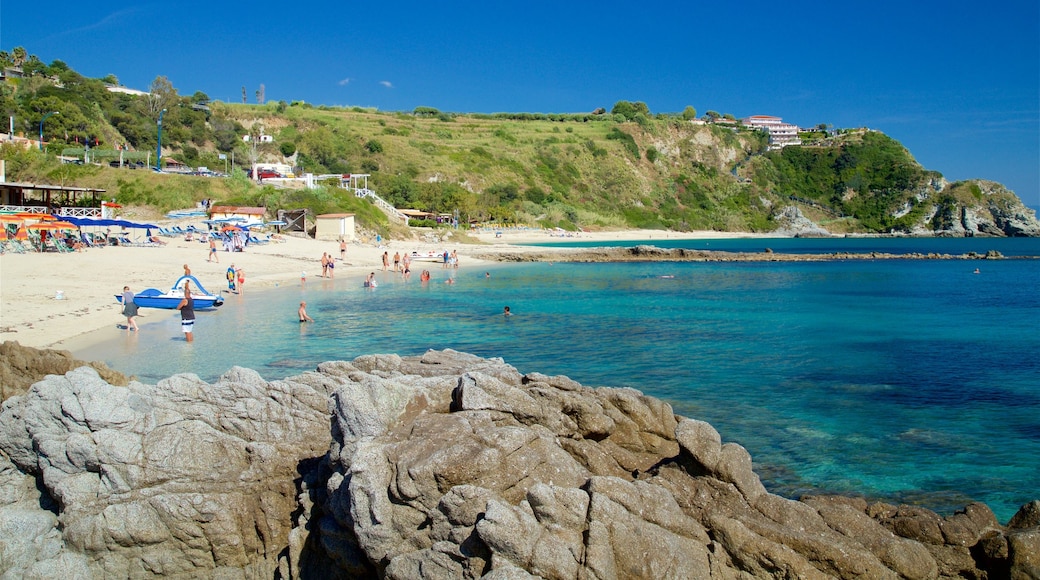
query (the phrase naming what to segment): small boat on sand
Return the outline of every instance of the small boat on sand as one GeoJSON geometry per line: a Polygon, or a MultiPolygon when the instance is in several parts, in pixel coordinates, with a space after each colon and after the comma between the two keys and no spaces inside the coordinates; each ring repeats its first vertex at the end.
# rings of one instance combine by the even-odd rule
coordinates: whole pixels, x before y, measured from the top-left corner
{"type": "MultiPolygon", "coordinates": [[[[134,295],[134,303],[139,307],[144,307],[166,309],[176,309],[183,297],[183,288],[186,283],[190,284],[191,293],[194,303],[195,310],[209,309],[221,306],[224,301],[223,296],[210,294],[194,276],[186,275],[179,278],[167,292],[154,288],[148,288],[134,295]]],[[[115,295],[117,303],[122,304],[122,294],[115,295]]]]}
{"type": "Polygon", "coordinates": [[[412,261],[420,261],[443,262],[443,252],[428,251],[424,252],[413,251],[410,256],[412,261]]]}

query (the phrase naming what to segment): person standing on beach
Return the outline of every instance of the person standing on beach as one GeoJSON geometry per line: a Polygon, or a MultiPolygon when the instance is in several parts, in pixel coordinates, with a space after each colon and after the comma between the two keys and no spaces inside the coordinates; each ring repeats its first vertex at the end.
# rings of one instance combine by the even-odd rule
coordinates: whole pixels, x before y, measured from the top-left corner
{"type": "Polygon", "coordinates": [[[341,261],[345,260],[347,248],[345,238],[339,238],[340,256],[341,261]]]}
{"type": "Polygon", "coordinates": [[[400,269],[400,254],[399,252],[395,252],[393,259],[394,268],[394,272],[398,272],[400,269]]]}
{"type": "Polygon", "coordinates": [[[327,270],[329,278],[334,278],[335,260],[331,253],[328,255],[327,266],[327,270]]]}
{"type": "Polygon", "coordinates": [[[306,302],[301,302],[298,310],[299,320],[301,322],[314,322],[313,318],[308,315],[306,311],[306,302]]]}
{"type": "Polygon", "coordinates": [[[324,278],[328,276],[328,272],[329,258],[327,252],[323,252],[322,259],[321,257],[322,275],[320,275],[324,278]]]}
{"type": "Polygon", "coordinates": [[[228,283],[228,290],[233,293],[236,289],[235,284],[235,276],[236,272],[234,264],[231,264],[226,272],[226,276],[228,283]]]}
{"type": "Polygon", "coordinates": [[[123,307],[122,313],[127,319],[127,332],[139,330],[136,324],[135,319],[138,314],[138,307],[135,302],[135,298],[134,293],[130,291],[129,286],[124,286],[123,295],[122,293],[123,307]]]}
{"type": "Polygon", "coordinates": [[[219,264],[219,257],[217,251],[216,242],[212,235],[209,239],[209,254],[207,260],[209,262],[214,260],[219,264]]]}
{"type": "Polygon", "coordinates": [[[243,289],[245,278],[244,270],[241,268],[236,269],[237,281],[236,287],[239,294],[243,293],[243,289]]]}
{"type": "Polygon", "coordinates": [[[186,342],[193,343],[193,326],[195,321],[194,302],[190,292],[189,284],[185,284],[184,289],[184,296],[176,308],[181,311],[182,331],[185,336],[186,342]]]}
{"type": "Polygon", "coordinates": [[[382,256],[382,263],[383,267],[382,269],[383,271],[387,271],[389,264],[389,259],[388,252],[384,250],[384,254],[382,256]]]}

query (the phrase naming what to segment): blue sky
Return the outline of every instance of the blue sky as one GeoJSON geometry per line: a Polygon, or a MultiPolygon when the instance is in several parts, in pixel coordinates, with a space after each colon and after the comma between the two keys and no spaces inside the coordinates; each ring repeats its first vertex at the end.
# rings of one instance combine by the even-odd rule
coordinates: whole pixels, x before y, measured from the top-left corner
{"type": "Polygon", "coordinates": [[[742,3],[662,2],[646,4],[630,2],[356,2],[348,1],[103,3],[6,0],[0,4],[0,49],[22,46],[48,63],[58,58],[88,77],[116,75],[125,86],[146,90],[154,78],[164,74],[183,95],[201,91],[218,100],[240,102],[243,85],[251,103],[262,82],[267,100],[300,100],[316,104],[375,107],[387,111],[409,111],[420,105],[456,112],[582,112],[613,105],[617,100],[644,101],[652,112],[677,112],[687,106],[736,115],[769,114],[803,126],[820,124],[878,129],[904,143],[924,167],[942,172],[950,180],[981,178],[1002,182],[1032,206],[1040,206],[1040,4],[1036,0],[993,2],[746,2],[742,3]]]}

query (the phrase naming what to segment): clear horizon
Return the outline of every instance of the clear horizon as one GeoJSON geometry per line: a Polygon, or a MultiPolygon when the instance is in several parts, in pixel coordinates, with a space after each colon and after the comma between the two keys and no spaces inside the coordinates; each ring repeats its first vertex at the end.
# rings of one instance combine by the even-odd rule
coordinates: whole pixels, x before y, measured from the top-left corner
{"type": "Polygon", "coordinates": [[[755,114],[775,115],[800,126],[866,127],[879,130],[902,142],[925,168],[941,172],[950,181],[977,178],[1001,182],[1033,208],[1040,208],[1040,4],[1018,0],[980,8],[972,3],[873,3],[868,7],[804,1],[786,5],[756,1],[738,7],[663,2],[646,9],[620,3],[530,3],[506,6],[460,1],[438,6],[408,2],[364,6],[313,0],[291,7],[265,0],[244,7],[187,1],[175,7],[141,2],[110,10],[79,2],[5,3],[0,10],[0,50],[21,46],[47,63],[60,59],[85,76],[99,78],[112,74],[126,87],[146,90],[157,76],[166,76],[182,96],[201,91],[216,101],[241,102],[243,86],[250,104],[263,83],[266,101],[304,101],[318,105],[372,107],[386,111],[409,111],[421,105],[453,112],[586,112],[624,100],[645,102],[652,112],[680,112],[689,104],[701,115],[711,110],[740,117],[755,114]]]}

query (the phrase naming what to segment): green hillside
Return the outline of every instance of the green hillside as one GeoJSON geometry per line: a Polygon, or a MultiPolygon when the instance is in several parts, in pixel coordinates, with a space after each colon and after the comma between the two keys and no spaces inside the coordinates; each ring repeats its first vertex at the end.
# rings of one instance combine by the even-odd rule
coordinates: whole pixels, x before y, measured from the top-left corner
{"type": "MultiPolygon", "coordinates": [[[[110,91],[117,78],[87,79],[59,61],[46,65],[28,54],[0,53],[0,65],[20,64],[22,75],[0,83],[0,106],[5,116],[15,116],[15,132],[35,138],[44,114],[57,111],[44,122],[47,156],[5,145],[0,152],[7,161],[8,179],[102,187],[123,204],[151,205],[162,211],[186,207],[206,197],[221,202],[265,205],[270,209],[307,207],[317,212],[352,211],[371,227],[386,227],[385,217],[369,205],[332,186],[311,190],[278,189],[253,183],[239,169],[227,179],[162,174],[109,167],[109,162],[120,159],[154,163],[161,114],[163,157],[221,172],[232,158],[237,169],[253,161],[282,163],[312,174],[370,173],[369,187],[395,206],[438,213],[458,213],[463,221],[512,223],[566,228],[657,228],[768,232],[778,227],[774,219],[783,207],[795,205],[813,220],[837,232],[908,232],[924,223],[934,225],[956,205],[980,202],[967,183],[948,188],[941,175],[923,169],[899,143],[880,133],[862,130],[804,134],[805,145],[767,152],[767,134],[735,125],[711,122],[724,117],[712,112],[700,120],[691,106],[680,114],[653,114],[644,103],[620,101],[607,110],[576,114],[507,113],[490,115],[443,112],[423,106],[409,112],[318,106],[302,102],[253,104],[212,103],[202,91],[183,97],[163,76],[156,79],[145,96],[110,91]],[[89,154],[90,165],[60,165],[57,155],[81,158],[89,154]]],[[[1016,200],[1011,192],[995,192],[1016,200]]]]}

